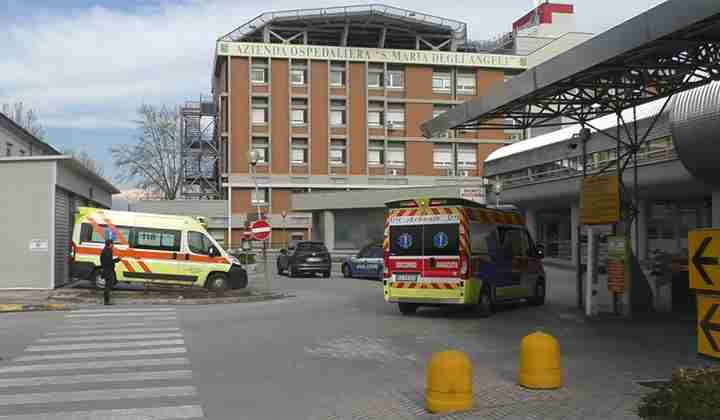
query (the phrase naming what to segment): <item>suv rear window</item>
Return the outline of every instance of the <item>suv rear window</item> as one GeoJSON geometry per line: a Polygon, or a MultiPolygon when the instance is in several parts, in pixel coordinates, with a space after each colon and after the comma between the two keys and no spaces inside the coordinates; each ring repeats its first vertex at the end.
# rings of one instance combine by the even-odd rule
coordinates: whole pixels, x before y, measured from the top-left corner
{"type": "Polygon", "coordinates": [[[300,252],[327,252],[327,249],[323,243],[301,242],[297,244],[296,250],[300,252]]]}

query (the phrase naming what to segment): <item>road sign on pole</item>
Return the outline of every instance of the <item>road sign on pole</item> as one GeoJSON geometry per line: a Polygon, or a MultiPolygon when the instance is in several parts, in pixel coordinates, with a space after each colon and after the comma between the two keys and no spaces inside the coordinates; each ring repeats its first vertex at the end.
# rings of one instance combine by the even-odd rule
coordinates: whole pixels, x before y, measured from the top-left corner
{"type": "Polygon", "coordinates": [[[265,220],[260,220],[254,221],[251,227],[251,231],[254,239],[260,241],[264,241],[270,238],[271,232],[271,225],[265,220]]]}
{"type": "Polygon", "coordinates": [[[700,291],[707,291],[720,292],[720,229],[699,229],[691,231],[688,235],[689,260],[689,276],[690,288],[700,291]]]}
{"type": "Polygon", "coordinates": [[[698,352],[703,355],[715,358],[720,358],[720,296],[703,294],[697,296],[698,306],[698,324],[697,328],[698,342],[698,352]]]}

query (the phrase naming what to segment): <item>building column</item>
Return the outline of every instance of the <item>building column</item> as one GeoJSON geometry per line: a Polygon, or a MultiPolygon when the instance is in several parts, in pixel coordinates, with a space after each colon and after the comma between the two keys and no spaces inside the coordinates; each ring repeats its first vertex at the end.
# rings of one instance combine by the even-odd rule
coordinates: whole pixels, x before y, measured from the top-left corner
{"type": "Polygon", "coordinates": [[[525,209],[525,218],[526,226],[531,235],[532,239],[537,242],[538,238],[537,231],[537,214],[536,210],[530,209],[525,209]]]}
{"type": "Polygon", "coordinates": [[[712,195],[711,214],[712,228],[720,228],[720,190],[716,190],[718,191],[713,191],[712,195]]]}
{"type": "Polygon", "coordinates": [[[570,226],[571,230],[570,234],[571,238],[571,248],[572,264],[576,265],[580,257],[578,253],[578,244],[580,240],[579,233],[578,229],[580,221],[580,212],[579,203],[573,202],[570,208],[570,226]]]}
{"type": "Polygon", "coordinates": [[[323,233],[323,240],[327,248],[331,253],[334,249],[335,241],[335,219],[333,211],[324,210],[322,215],[323,233]]]}

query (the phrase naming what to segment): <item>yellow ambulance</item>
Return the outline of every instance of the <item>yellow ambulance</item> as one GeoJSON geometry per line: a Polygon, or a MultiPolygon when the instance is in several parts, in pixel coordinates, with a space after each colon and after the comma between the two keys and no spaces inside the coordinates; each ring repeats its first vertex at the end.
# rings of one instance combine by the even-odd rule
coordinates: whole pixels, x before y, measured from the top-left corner
{"type": "Polygon", "coordinates": [[[455,198],[420,198],[388,202],[384,239],[384,297],[387,302],[397,303],[401,314],[414,313],[421,305],[464,305],[475,308],[483,315],[490,315],[496,303],[504,300],[523,299],[534,305],[542,305],[545,301],[546,276],[542,265],[543,249],[534,243],[519,212],[489,207],[472,201],[455,198]]]}
{"type": "Polygon", "coordinates": [[[207,231],[203,218],[181,216],[115,211],[86,207],[79,207],[76,214],[71,244],[71,270],[76,277],[89,279],[95,285],[100,275],[100,255],[106,239],[114,239],[114,256],[122,259],[116,266],[117,282],[171,284],[216,289],[243,288],[247,286],[248,280],[246,271],[237,259],[226,252],[207,231]]]}

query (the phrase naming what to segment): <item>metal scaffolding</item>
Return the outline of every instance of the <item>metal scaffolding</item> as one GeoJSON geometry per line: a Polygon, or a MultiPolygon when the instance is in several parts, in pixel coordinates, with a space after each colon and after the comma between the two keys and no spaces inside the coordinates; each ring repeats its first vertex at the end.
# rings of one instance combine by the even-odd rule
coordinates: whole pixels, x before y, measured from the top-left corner
{"type": "Polygon", "coordinates": [[[182,173],[181,196],[185,199],[220,199],[219,178],[219,151],[216,134],[216,105],[212,102],[204,101],[202,96],[199,101],[189,101],[180,107],[182,140],[181,145],[182,173]]]}

